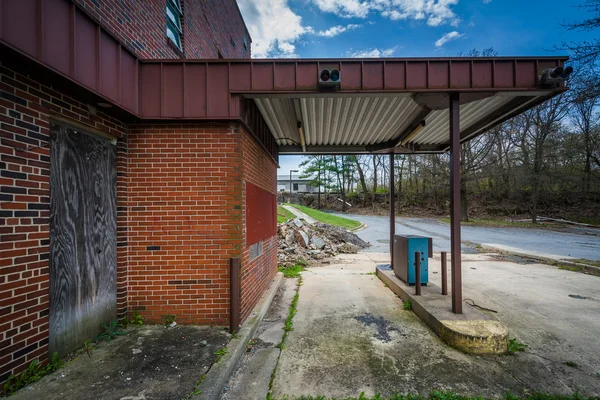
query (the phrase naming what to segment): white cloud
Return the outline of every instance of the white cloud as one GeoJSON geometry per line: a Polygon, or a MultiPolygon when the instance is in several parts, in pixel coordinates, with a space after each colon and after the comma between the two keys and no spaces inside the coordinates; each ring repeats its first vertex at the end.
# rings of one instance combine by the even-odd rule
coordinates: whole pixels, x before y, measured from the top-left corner
{"type": "Polygon", "coordinates": [[[325,30],[316,31],[310,26],[303,25],[301,17],[292,11],[288,4],[288,0],[238,0],[238,4],[252,38],[252,56],[256,58],[273,57],[297,57],[296,50],[296,44],[302,36],[311,34],[328,38],[336,36],[344,32],[360,28],[362,24],[337,25],[325,30]]]}
{"type": "Polygon", "coordinates": [[[485,4],[488,4],[492,2],[492,0],[483,0],[481,1],[485,4]]]}
{"type": "Polygon", "coordinates": [[[396,46],[391,48],[385,49],[371,48],[373,49],[357,50],[357,51],[351,49],[345,54],[349,57],[356,58],[372,58],[389,57],[393,56],[399,46],[396,46]]]}
{"type": "Polygon", "coordinates": [[[334,26],[326,30],[315,32],[317,36],[328,37],[333,37],[345,32],[348,31],[360,28],[364,25],[358,24],[350,24],[345,26],[340,25],[334,26]]]}
{"type": "Polygon", "coordinates": [[[403,20],[407,19],[418,20],[426,20],[428,26],[438,26],[449,23],[457,25],[460,21],[452,9],[460,0],[310,0],[322,11],[332,13],[342,17],[351,17],[366,18],[370,12],[379,12],[383,16],[395,20],[403,20]]]}
{"type": "Polygon", "coordinates": [[[288,5],[286,0],[239,0],[237,1],[252,38],[252,56],[260,58],[273,56],[282,57],[292,57],[296,56],[294,42],[306,33],[313,33],[312,28],[303,25],[301,17],[293,12],[288,5]]]}
{"type": "Polygon", "coordinates": [[[459,38],[463,36],[464,35],[456,31],[452,31],[443,35],[442,37],[435,42],[435,46],[437,47],[441,47],[448,42],[459,38]]]}
{"type": "Polygon", "coordinates": [[[344,17],[355,17],[366,18],[371,8],[372,0],[362,0],[364,1],[356,0],[312,0],[321,11],[328,12],[344,17]]]}

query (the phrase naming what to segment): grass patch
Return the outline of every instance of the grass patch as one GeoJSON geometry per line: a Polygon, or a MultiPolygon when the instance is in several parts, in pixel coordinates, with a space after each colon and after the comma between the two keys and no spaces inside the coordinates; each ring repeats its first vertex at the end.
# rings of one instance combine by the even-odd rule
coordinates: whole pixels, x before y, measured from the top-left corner
{"type": "Polygon", "coordinates": [[[569,271],[578,272],[582,271],[585,269],[584,267],[576,266],[560,265],[559,268],[561,270],[565,270],[569,271]]]}
{"type": "MultiPolygon", "coordinates": [[[[486,398],[481,396],[463,396],[451,391],[432,391],[429,395],[407,394],[408,395],[400,394],[385,396],[378,394],[372,397],[365,396],[363,391],[358,397],[338,398],[333,398],[325,396],[306,396],[294,397],[286,396],[277,400],[486,400],[486,398]]],[[[508,393],[499,399],[506,400],[598,400],[600,397],[590,397],[582,396],[577,393],[570,395],[556,395],[541,393],[531,393],[523,396],[519,396],[508,393]]],[[[270,400],[276,400],[271,397],[266,397],[270,400]]]]}
{"type": "Polygon", "coordinates": [[[321,222],[340,227],[347,229],[355,229],[361,226],[361,223],[357,221],[337,216],[307,207],[295,204],[288,204],[291,206],[303,212],[313,218],[321,222]]]}
{"type": "Polygon", "coordinates": [[[301,272],[304,271],[304,267],[301,263],[297,263],[293,266],[286,267],[282,266],[278,266],[278,270],[283,273],[284,277],[289,278],[296,278],[300,277],[301,272]]]}
{"type": "Polygon", "coordinates": [[[34,360],[29,364],[28,368],[19,375],[11,374],[3,385],[4,394],[8,396],[21,388],[39,380],[44,376],[55,371],[63,366],[63,363],[56,352],[55,352],[46,366],[42,366],[38,359],[34,360]]]}
{"type": "Polygon", "coordinates": [[[574,368],[578,368],[580,366],[575,362],[571,361],[568,361],[564,362],[564,365],[574,368]]]}
{"type": "Polygon", "coordinates": [[[568,260],[577,263],[587,264],[588,265],[600,267],[600,261],[595,260],[583,259],[571,259],[573,260],[568,260]]]}
{"type": "Polygon", "coordinates": [[[520,342],[515,338],[509,340],[508,347],[508,353],[510,354],[514,354],[517,352],[521,352],[525,350],[528,346],[525,344],[520,342]]]}
{"type": "MultiPolygon", "coordinates": [[[[564,227],[564,225],[562,224],[553,223],[549,224],[541,223],[534,224],[530,222],[515,222],[506,220],[498,219],[472,219],[466,222],[461,222],[461,226],[475,226],[486,227],[509,228],[543,229],[550,229],[560,227],[564,227]]],[[[450,224],[450,218],[439,218],[438,221],[446,224],[450,224]]]]}
{"type": "Polygon", "coordinates": [[[288,210],[286,209],[282,206],[278,205],[277,208],[277,223],[279,224],[284,223],[291,219],[295,218],[295,215],[288,210]]]}
{"type": "Polygon", "coordinates": [[[412,310],[412,304],[410,300],[406,300],[408,301],[403,301],[403,309],[406,310],[412,310]]]}

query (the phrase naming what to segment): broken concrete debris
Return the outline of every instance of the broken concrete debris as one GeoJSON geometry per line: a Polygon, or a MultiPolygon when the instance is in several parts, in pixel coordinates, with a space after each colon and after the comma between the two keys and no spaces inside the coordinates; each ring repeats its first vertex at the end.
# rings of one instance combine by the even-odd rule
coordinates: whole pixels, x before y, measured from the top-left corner
{"type": "Polygon", "coordinates": [[[283,223],[278,226],[278,237],[279,241],[278,256],[278,261],[280,265],[289,266],[296,264],[301,259],[311,264],[317,263],[323,260],[341,253],[355,254],[360,250],[371,245],[364,241],[354,234],[348,231],[343,228],[323,223],[309,224],[304,223],[300,219],[296,218],[283,223]]]}

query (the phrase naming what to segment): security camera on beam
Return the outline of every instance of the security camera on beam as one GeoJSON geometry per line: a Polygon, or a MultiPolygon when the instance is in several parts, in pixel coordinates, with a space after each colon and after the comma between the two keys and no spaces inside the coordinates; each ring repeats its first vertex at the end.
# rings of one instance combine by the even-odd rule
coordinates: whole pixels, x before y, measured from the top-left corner
{"type": "Polygon", "coordinates": [[[570,66],[564,67],[559,66],[554,68],[550,68],[543,71],[540,77],[540,82],[542,86],[556,86],[562,82],[569,79],[571,74],[573,73],[573,67],[570,66]]]}
{"type": "Polygon", "coordinates": [[[341,80],[341,73],[338,69],[332,68],[324,68],[319,73],[319,87],[326,88],[339,88],[341,80]]]}

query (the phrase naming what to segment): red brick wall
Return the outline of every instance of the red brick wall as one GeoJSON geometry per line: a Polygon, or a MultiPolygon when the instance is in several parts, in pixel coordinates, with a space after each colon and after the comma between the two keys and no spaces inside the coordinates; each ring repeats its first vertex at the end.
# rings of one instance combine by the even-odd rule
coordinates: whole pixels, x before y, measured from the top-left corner
{"type": "MultiPolygon", "coordinates": [[[[244,231],[244,241],[242,257],[242,286],[241,308],[242,322],[247,318],[277,271],[277,239],[276,235],[263,241],[262,254],[252,260],[250,258],[250,246],[255,243],[248,243],[246,239],[246,207],[244,207],[243,223],[244,231]]],[[[277,191],[277,165],[252,136],[243,130],[242,134],[243,164],[243,177],[244,185],[249,182],[276,195],[277,191]]],[[[244,197],[244,206],[247,201],[244,197]]]]}
{"type": "Polygon", "coordinates": [[[171,58],[219,58],[219,51],[224,58],[250,58],[250,39],[235,0],[181,0],[183,12],[183,56],[166,35],[166,0],[74,0],[90,15],[100,22],[104,27],[132,49],[141,59],[171,58]],[[247,39],[248,49],[243,48],[244,35],[247,39]]]}
{"type": "Polygon", "coordinates": [[[129,310],[138,310],[148,321],[163,322],[168,315],[175,315],[177,323],[227,325],[229,320],[229,259],[239,256],[242,243],[241,219],[242,215],[242,173],[240,153],[240,135],[236,124],[195,123],[197,124],[131,125],[128,148],[129,267],[129,310]]]}
{"type": "MultiPolygon", "coordinates": [[[[101,113],[95,116],[89,114],[85,105],[0,65],[0,384],[12,373],[19,373],[34,359],[46,360],[48,351],[49,303],[49,202],[50,195],[49,174],[49,124],[51,113],[71,119],[122,139],[126,138],[126,129],[122,123],[101,113]]],[[[118,234],[118,268],[117,275],[120,296],[118,300],[121,313],[126,306],[124,297],[125,267],[125,232],[120,226],[118,234]]],[[[119,182],[123,182],[125,164],[123,140],[119,140],[118,166],[119,182]]],[[[121,223],[126,218],[123,200],[123,186],[118,187],[118,218],[121,223]]]]}

